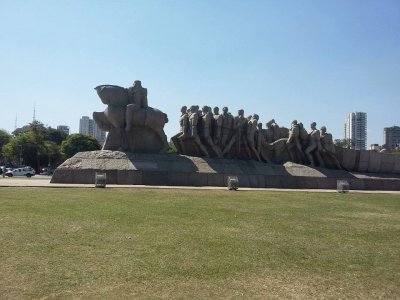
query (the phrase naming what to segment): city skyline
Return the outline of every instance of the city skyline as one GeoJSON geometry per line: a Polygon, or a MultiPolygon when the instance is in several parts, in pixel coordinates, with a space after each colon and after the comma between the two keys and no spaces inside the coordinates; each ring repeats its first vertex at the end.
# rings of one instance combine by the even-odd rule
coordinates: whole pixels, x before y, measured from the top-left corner
{"type": "Polygon", "coordinates": [[[318,129],[324,124],[335,140],[343,138],[343,119],[350,111],[362,111],[368,114],[368,144],[383,143],[383,128],[399,125],[400,98],[400,42],[398,30],[400,26],[400,3],[396,1],[336,1],[331,3],[318,1],[247,1],[221,1],[216,2],[154,1],[122,1],[115,3],[93,1],[81,2],[75,1],[63,2],[41,1],[41,3],[4,1],[0,4],[0,24],[2,28],[0,50],[0,77],[3,87],[0,91],[1,107],[5,108],[0,123],[0,127],[12,133],[17,116],[18,128],[31,122],[34,105],[36,109],[36,119],[54,128],[60,124],[69,125],[71,133],[78,132],[79,117],[105,109],[93,88],[102,84],[113,84],[128,87],[138,78],[149,91],[149,105],[167,113],[169,120],[164,130],[169,138],[179,131],[178,119],[180,107],[186,105],[228,106],[234,116],[241,107],[247,115],[258,113],[263,124],[274,118],[280,126],[289,127],[293,119],[303,122],[308,130],[311,122],[316,121],[318,129]]]}

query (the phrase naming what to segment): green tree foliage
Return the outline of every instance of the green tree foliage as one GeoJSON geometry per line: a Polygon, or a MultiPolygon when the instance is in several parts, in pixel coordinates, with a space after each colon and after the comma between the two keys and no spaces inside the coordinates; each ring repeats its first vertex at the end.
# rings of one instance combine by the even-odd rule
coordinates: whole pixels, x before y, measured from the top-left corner
{"type": "Polygon", "coordinates": [[[0,160],[3,164],[4,160],[3,152],[2,150],[3,146],[9,142],[11,138],[11,136],[7,131],[0,129],[0,160]]]}
{"type": "Polygon", "coordinates": [[[45,127],[40,121],[35,121],[14,131],[14,137],[10,138],[8,142],[4,147],[4,155],[7,159],[7,160],[15,165],[28,165],[34,167],[37,172],[40,171],[40,167],[50,165],[54,167],[61,163],[63,158],[60,152],[60,145],[66,138],[66,134],[50,127],[45,127]]]}
{"type": "Polygon", "coordinates": [[[64,141],[67,137],[68,136],[66,133],[50,127],[47,127],[44,133],[44,139],[48,141],[54,142],[57,145],[61,145],[62,141],[64,141]]]}
{"type": "Polygon", "coordinates": [[[79,152],[88,151],[100,150],[102,148],[101,147],[98,141],[93,137],[85,135],[79,134],[72,134],[68,136],[66,140],[62,142],[60,150],[61,150],[61,153],[65,159],[72,157],[74,155],[79,152]]]}
{"type": "Polygon", "coordinates": [[[19,135],[13,138],[3,147],[4,155],[7,157],[8,161],[12,162],[17,165],[23,164],[25,165],[29,165],[33,167],[38,168],[37,164],[38,162],[38,157],[40,150],[38,149],[39,145],[35,139],[35,135],[31,132],[26,132],[19,135]]]}
{"type": "Polygon", "coordinates": [[[352,140],[350,139],[335,139],[334,142],[335,145],[342,148],[350,148],[350,147],[352,144],[352,140]]]}

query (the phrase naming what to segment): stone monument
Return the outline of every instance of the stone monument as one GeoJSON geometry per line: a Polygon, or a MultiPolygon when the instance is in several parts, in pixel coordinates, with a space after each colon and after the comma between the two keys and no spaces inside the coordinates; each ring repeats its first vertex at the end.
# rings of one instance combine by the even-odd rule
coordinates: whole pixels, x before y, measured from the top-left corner
{"type": "Polygon", "coordinates": [[[337,180],[346,179],[352,189],[400,190],[400,157],[391,154],[345,149],[334,146],[332,135],[328,133],[325,125],[318,130],[314,121],[308,133],[301,122],[293,119],[290,128],[279,126],[273,118],[267,122],[264,130],[258,114],[252,114],[245,118],[244,109],[239,109],[237,115],[233,116],[227,107],[223,107],[221,115],[218,108],[205,105],[200,109],[198,105],[182,106],[179,121],[179,132],[171,138],[178,153],[166,153],[168,148],[167,138],[164,132],[164,126],[168,121],[167,115],[159,110],[148,105],[148,92],[137,79],[130,88],[126,88],[114,85],[102,85],[95,88],[100,99],[106,106],[104,112],[94,112],[93,117],[99,127],[108,132],[102,151],[80,152],[57,168],[51,181],[57,183],[94,183],[96,171],[106,173],[107,184],[125,184],[211,186],[226,186],[228,178],[233,177],[237,178],[240,187],[317,188],[337,189],[337,180]]]}
{"type": "Polygon", "coordinates": [[[102,102],[108,107],[102,112],[93,112],[93,118],[100,129],[109,132],[102,150],[119,150],[131,152],[158,153],[166,152],[168,148],[167,138],[163,130],[164,126],[168,121],[167,115],[159,110],[148,106],[147,95],[147,89],[143,88],[140,81],[136,80],[132,87],[126,88],[114,85],[99,85],[95,89],[102,102]]]}

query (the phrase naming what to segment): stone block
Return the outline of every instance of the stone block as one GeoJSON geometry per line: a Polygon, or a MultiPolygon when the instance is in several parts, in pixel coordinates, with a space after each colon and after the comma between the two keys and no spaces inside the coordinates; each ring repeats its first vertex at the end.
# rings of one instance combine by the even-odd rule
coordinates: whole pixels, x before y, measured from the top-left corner
{"type": "Polygon", "coordinates": [[[318,188],[317,181],[317,179],[326,179],[323,177],[295,177],[297,182],[297,188],[304,189],[314,189],[318,188]]]}
{"type": "Polygon", "coordinates": [[[207,174],[207,186],[226,186],[226,182],[224,182],[224,175],[222,174],[211,173],[207,174]]]}
{"type": "Polygon", "coordinates": [[[189,186],[207,186],[208,174],[195,172],[196,173],[182,173],[187,179],[188,177],[189,186]]]}
{"type": "Polygon", "coordinates": [[[130,185],[142,185],[142,171],[130,170],[118,170],[117,175],[117,184],[130,185]]]}
{"type": "Polygon", "coordinates": [[[348,179],[347,179],[349,183],[349,189],[352,190],[365,190],[365,186],[364,179],[354,178],[350,178],[348,179]]]}
{"type": "Polygon", "coordinates": [[[51,183],[72,183],[73,181],[73,173],[76,171],[72,169],[68,169],[58,168],[54,173],[51,179],[51,183]]]}
{"type": "Polygon", "coordinates": [[[341,147],[334,146],[335,148],[335,155],[339,162],[342,162],[343,160],[343,150],[345,150],[341,147]]]}
{"type": "Polygon", "coordinates": [[[368,151],[369,155],[369,159],[367,172],[373,173],[377,173],[380,172],[381,166],[381,162],[382,154],[372,151],[368,151]]]}
{"type": "Polygon", "coordinates": [[[383,181],[384,186],[383,190],[395,191],[399,191],[400,189],[400,179],[387,179],[383,181]]]}
{"type": "Polygon", "coordinates": [[[82,169],[78,170],[75,170],[75,172],[73,172],[73,182],[71,183],[91,184],[94,184],[95,182],[95,172],[101,170],[87,169],[82,169]]]}
{"type": "Polygon", "coordinates": [[[370,155],[370,151],[364,150],[360,150],[359,153],[359,160],[357,168],[358,173],[359,172],[367,172],[368,168],[370,155]]]}
{"type": "Polygon", "coordinates": [[[160,186],[168,185],[169,182],[168,177],[168,172],[158,171],[142,171],[142,183],[145,185],[162,185],[160,186]]]}
{"type": "Polygon", "coordinates": [[[400,160],[398,159],[396,159],[394,165],[393,169],[393,173],[400,174],[400,160]]]}
{"type": "Polygon", "coordinates": [[[337,187],[337,179],[335,178],[317,178],[315,179],[317,186],[317,188],[320,189],[336,189],[337,187]]]}
{"type": "Polygon", "coordinates": [[[355,170],[356,168],[357,151],[356,150],[348,149],[343,149],[342,151],[343,155],[342,162],[341,160],[342,165],[346,170],[351,171],[355,170]]]}
{"type": "Polygon", "coordinates": [[[272,176],[266,175],[268,176],[264,176],[265,187],[268,188],[280,188],[282,187],[281,180],[282,180],[282,176],[272,176]]]}
{"type": "Polygon", "coordinates": [[[298,184],[297,179],[295,176],[286,176],[282,178],[281,179],[281,188],[285,188],[289,189],[294,188],[298,188],[298,184]]]}
{"type": "Polygon", "coordinates": [[[248,175],[249,185],[249,187],[255,188],[259,188],[260,186],[259,187],[258,176],[256,175],[248,175]]]}
{"type": "Polygon", "coordinates": [[[257,175],[258,188],[264,188],[266,184],[265,183],[265,176],[263,175],[257,175]]]}
{"type": "Polygon", "coordinates": [[[384,180],[378,179],[364,179],[364,185],[365,183],[364,189],[367,190],[382,190],[384,187],[384,180]]]}
{"type": "Polygon", "coordinates": [[[387,173],[392,173],[394,169],[396,161],[395,157],[392,155],[391,154],[379,153],[381,157],[381,161],[380,172],[387,173]]]}

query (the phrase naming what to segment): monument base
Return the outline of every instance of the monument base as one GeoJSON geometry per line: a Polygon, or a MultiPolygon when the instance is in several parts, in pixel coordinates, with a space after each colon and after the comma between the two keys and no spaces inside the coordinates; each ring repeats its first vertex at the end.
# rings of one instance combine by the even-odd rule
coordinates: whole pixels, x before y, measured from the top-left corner
{"type": "Polygon", "coordinates": [[[269,165],[262,162],[227,159],[218,159],[194,157],[175,154],[152,154],[130,153],[115,151],[105,150],[101,151],[81,152],[67,160],[55,170],[51,183],[72,183],[95,184],[95,172],[106,172],[107,184],[134,185],[196,186],[227,186],[228,176],[237,176],[239,181],[238,187],[269,188],[320,189],[337,189],[337,180],[347,180],[351,190],[400,190],[400,174],[387,174],[359,173],[337,170],[311,167],[288,162],[283,165],[269,165]]]}

